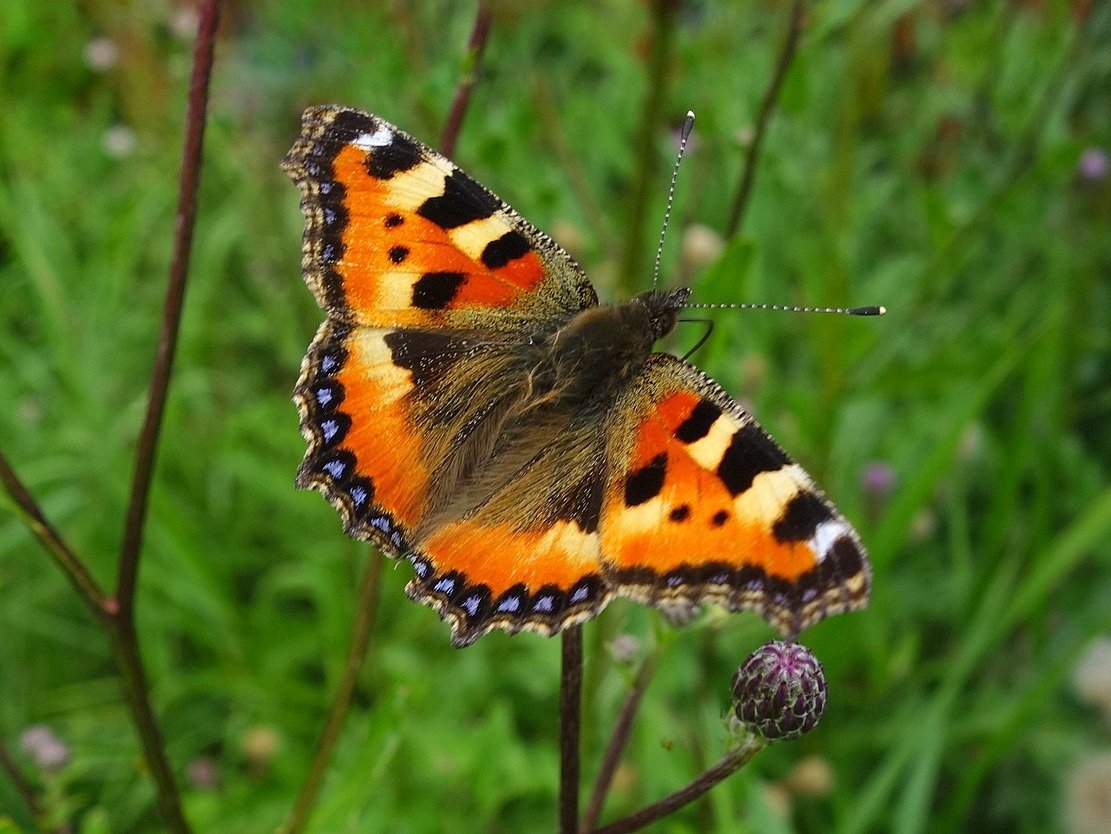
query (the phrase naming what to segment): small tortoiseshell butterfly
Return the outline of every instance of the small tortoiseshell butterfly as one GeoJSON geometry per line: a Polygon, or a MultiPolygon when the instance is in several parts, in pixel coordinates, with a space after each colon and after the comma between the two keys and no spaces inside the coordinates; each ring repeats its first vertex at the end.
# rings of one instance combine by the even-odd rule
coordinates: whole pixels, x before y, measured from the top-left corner
{"type": "Polygon", "coordinates": [[[347,533],[411,561],[416,572],[406,591],[450,622],[454,645],[465,646],[493,628],[551,634],[596,615],[615,595],[666,608],[710,602],[756,611],[789,636],[829,615],[865,606],[870,586],[870,566],[855,531],[804,472],[721,387],[691,364],[651,347],[672,328],[691,290],[651,290],[615,306],[601,306],[589,280],[566,251],[447,159],[384,120],[356,110],[324,105],[305,111],[301,136],[281,164],[299,187],[305,217],[302,274],[327,315],[304,360],[295,396],[308,449],[297,475],[298,486],[320,490],[342,515],[347,533]]]}

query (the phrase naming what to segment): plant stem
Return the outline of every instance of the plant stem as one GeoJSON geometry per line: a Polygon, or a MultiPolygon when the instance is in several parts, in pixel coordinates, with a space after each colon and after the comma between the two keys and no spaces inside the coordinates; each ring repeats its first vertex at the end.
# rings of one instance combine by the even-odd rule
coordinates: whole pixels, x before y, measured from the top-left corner
{"type": "Polygon", "coordinates": [[[668,815],[703,795],[713,787],[749,762],[767,743],[750,734],[739,746],[730,751],[715,764],[681,789],[629,816],[601,828],[591,830],[589,834],[626,834],[644,827],[651,823],[668,815]]]}
{"type": "Polygon", "coordinates": [[[31,815],[39,825],[42,815],[42,810],[31,784],[24,775],[5,745],[0,740],[0,766],[6,772],[16,791],[22,799],[31,815]]]}
{"type": "Polygon", "coordinates": [[[40,506],[18,477],[4,454],[0,451],[0,481],[20,512],[29,529],[50,553],[58,566],[70,581],[77,593],[99,620],[104,621],[110,604],[105,593],[82,560],[70,547],[46,518],[40,506]]]}
{"type": "Polygon", "coordinates": [[[636,136],[637,147],[634,179],[631,185],[623,257],[619,275],[621,286],[628,291],[642,283],[649,251],[644,229],[652,182],[663,182],[663,170],[657,170],[656,137],[664,106],[666,76],[673,38],[675,13],[678,3],[674,0],[652,0],[650,7],[652,27],[646,97],[641,109],[642,117],[636,136]]]}
{"type": "Polygon", "coordinates": [[[166,828],[174,834],[188,834],[191,830],[184,816],[174,777],[167,758],[162,734],[149,698],[149,688],[133,624],[123,620],[119,614],[111,618],[114,625],[109,631],[111,649],[121,680],[121,688],[140,738],[146,764],[156,788],[156,800],[166,828]]]}
{"type": "Polygon", "coordinates": [[[757,116],[753,138],[747,152],[738,187],[725,228],[725,237],[729,239],[740,232],[755,178],[755,172],[770,119],[778,100],[784,78],[796,53],[801,34],[804,8],[804,0],[795,0],[791,9],[788,33],[779,54],[773,74],[765,91],[757,116]]]}
{"type": "Polygon", "coordinates": [[[439,148],[440,152],[449,157],[453,155],[473,88],[479,72],[493,16],[488,0],[479,0],[466,54],[450,111],[442,133],[439,148]]]}
{"type": "Polygon", "coordinates": [[[560,807],[559,828],[560,834],[578,834],[579,785],[582,665],[582,625],[575,625],[564,630],[561,635],[562,658],[560,700],[560,807]]]}
{"type": "Polygon", "coordinates": [[[307,822],[317,799],[322,782],[347,715],[359,672],[363,665],[379,599],[380,580],[385,557],[375,549],[366,567],[356,602],[356,614],[343,675],[336,692],[307,777],[286,823],[280,830],[280,834],[296,834],[302,830],[307,822]]]}
{"type": "Polygon", "coordinates": [[[185,138],[179,184],[179,198],[175,220],[174,239],[161,327],[148,396],[147,412],[137,447],[136,460],[120,551],[116,596],[122,621],[133,621],[134,597],[153,469],[175,351],[177,344],[193,236],[208,92],[219,11],[219,0],[206,0],[201,6],[193,57],[193,63],[185,130],[185,138]]]}
{"type": "Polygon", "coordinates": [[[630,734],[634,717],[656,669],[659,649],[657,647],[642,663],[623,703],[601,763],[581,824],[581,829],[589,831],[595,826],[599,818],[615,772],[630,734]]]}

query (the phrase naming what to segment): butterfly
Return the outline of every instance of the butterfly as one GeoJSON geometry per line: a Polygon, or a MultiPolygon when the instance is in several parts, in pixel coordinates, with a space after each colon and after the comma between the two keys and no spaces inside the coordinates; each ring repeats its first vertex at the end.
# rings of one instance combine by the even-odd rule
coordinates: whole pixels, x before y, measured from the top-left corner
{"type": "Polygon", "coordinates": [[[807,475],[721,387],[694,365],[651,347],[674,326],[691,290],[652,290],[619,304],[603,306],[583,271],[564,249],[443,156],[377,116],[333,105],[305,110],[301,134],[281,165],[299,187],[304,223],[302,274],[326,315],[304,359],[294,394],[307,447],[296,484],[321,492],[340,512],[348,535],[373,542],[389,555],[410,560],[416,572],[405,591],[449,622],[454,646],[465,646],[493,629],[551,634],[595,616],[615,596],[667,609],[711,603],[756,611],[783,633],[792,636],[825,616],[864,607],[870,588],[870,566],[857,533],[807,475]]]}

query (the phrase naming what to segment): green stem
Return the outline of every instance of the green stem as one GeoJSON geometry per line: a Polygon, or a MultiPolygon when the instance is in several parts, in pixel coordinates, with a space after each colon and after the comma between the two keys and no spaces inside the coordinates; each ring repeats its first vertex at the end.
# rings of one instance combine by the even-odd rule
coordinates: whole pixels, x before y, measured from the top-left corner
{"type": "Polygon", "coordinates": [[[663,114],[667,71],[673,39],[675,14],[678,3],[673,0],[651,0],[652,32],[648,71],[648,84],[641,122],[636,135],[636,160],[626,219],[625,247],[620,272],[621,286],[628,291],[642,284],[648,258],[648,242],[645,235],[645,223],[652,184],[662,180],[656,164],[657,157],[656,146],[657,131],[663,114]]]}
{"type": "Polygon", "coordinates": [[[653,651],[642,663],[621,707],[610,740],[607,745],[581,824],[582,830],[590,830],[595,826],[600,816],[614,775],[631,732],[632,723],[644,695],[656,669],[660,651],[657,646],[653,651]]]}
{"type": "Polygon", "coordinates": [[[386,557],[374,551],[365,570],[356,603],[356,616],[343,674],[334,698],[307,777],[288,819],[279,834],[298,834],[308,821],[347,715],[359,673],[365,660],[370,633],[375,617],[379,595],[381,572],[386,557]]]}
{"type": "Polygon", "coordinates": [[[23,774],[14,758],[10,754],[6,746],[0,740],[0,766],[8,776],[18,794],[26,805],[29,812],[41,830],[46,830],[41,827],[42,809],[31,784],[23,774]]]}
{"type": "Polygon", "coordinates": [[[742,173],[725,228],[725,237],[730,238],[739,233],[750,198],[756,170],[769,122],[778,101],[784,79],[796,52],[801,33],[804,8],[803,0],[795,0],[791,10],[788,33],[779,54],[773,74],[763,96],[757,116],[752,141],[748,148],[742,173]]]}

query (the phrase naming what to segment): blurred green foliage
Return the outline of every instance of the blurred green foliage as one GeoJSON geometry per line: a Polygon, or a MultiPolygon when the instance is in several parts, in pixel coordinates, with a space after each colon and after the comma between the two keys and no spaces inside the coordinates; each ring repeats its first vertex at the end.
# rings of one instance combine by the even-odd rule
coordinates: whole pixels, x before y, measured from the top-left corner
{"type": "MultiPolygon", "coordinates": [[[[809,5],[802,40],[771,123],[743,231],[707,264],[691,241],[695,224],[722,231],[760,100],[786,29],[788,2],[684,2],[678,12],[663,90],[647,89],[648,4],[621,0],[575,4],[535,1],[500,5],[455,160],[572,249],[608,299],[640,290],[616,279],[623,246],[643,246],[649,264],[673,143],[666,124],[653,126],[658,155],[651,170],[636,170],[633,150],[647,95],[663,95],[670,125],[697,111],[695,144],[683,167],[663,280],[692,283],[700,300],[887,305],[884,320],[726,312],[697,360],[737,395],[832,494],[869,544],[876,569],[872,607],[819,624],[803,637],[827,667],[831,708],[816,733],[768,751],[702,801],[652,831],[1043,831],[1061,828],[1072,766],[1111,743],[1107,728],[1068,684],[1085,646],[1111,629],[1111,366],[1111,176],[1111,9],[1098,3],[826,0],[809,5]],[[657,208],[645,229],[627,228],[627,196],[636,178],[649,176],[657,208]],[[808,792],[789,778],[800,761],[832,771],[832,787],[808,792]]],[[[289,393],[320,314],[299,276],[301,220],[295,191],[276,168],[307,104],[331,101],[373,110],[434,145],[460,73],[474,6],[442,2],[344,3],[230,2],[218,47],[192,275],[147,531],[137,616],[155,702],[191,821],[199,832],[273,831],[299,790],[344,659],[365,547],[346,539],[326,502],[290,485],[303,447],[289,393]]],[[[157,329],[171,239],[193,21],[189,3],[5,0],[0,31],[0,444],[58,527],[110,587],[157,329]]],[[[370,654],[311,832],[551,831],[557,784],[558,640],[493,634],[463,652],[448,648],[446,625],[402,594],[409,567],[386,571],[370,654]]],[[[0,733],[53,811],[83,833],[157,831],[158,817],[102,634],[20,521],[0,514],[0,733]],[[67,765],[42,773],[18,744],[22,730],[47,723],[70,749],[67,765]]],[[[679,631],[622,602],[587,627],[585,774],[591,775],[632,672],[609,659],[608,642],[623,632],[666,645],[606,814],[629,812],[684,783],[721,754],[731,672],[770,631],[755,615],[712,616],[679,631]]],[[[0,781],[0,830],[34,828],[8,781],[0,781]]],[[[681,328],[671,347],[680,352],[698,336],[681,328]]]]}

